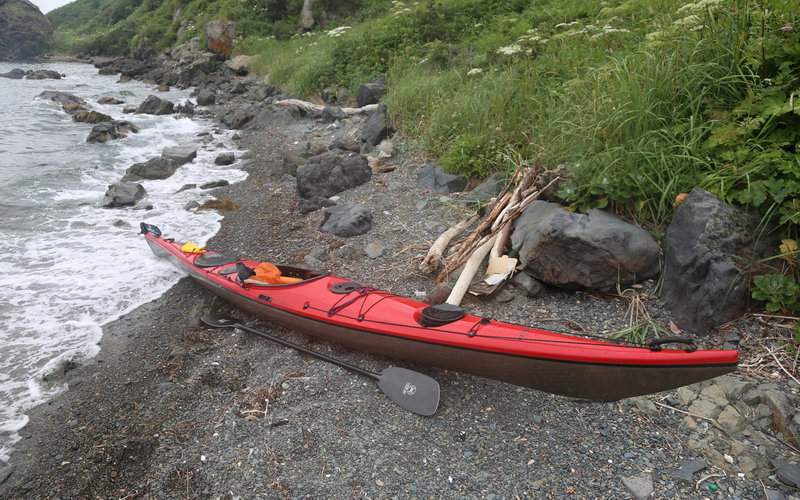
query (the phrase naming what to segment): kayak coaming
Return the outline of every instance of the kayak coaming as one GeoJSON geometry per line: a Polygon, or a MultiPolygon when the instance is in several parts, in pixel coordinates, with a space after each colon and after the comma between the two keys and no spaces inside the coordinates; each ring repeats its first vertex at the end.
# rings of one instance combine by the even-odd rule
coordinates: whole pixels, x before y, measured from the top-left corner
{"type": "MultiPolygon", "coordinates": [[[[157,256],[166,258],[212,292],[235,305],[273,323],[354,349],[428,365],[464,372],[566,396],[604,401],[663,391],[733,372],[739,355],[736,351],[689,351],[673,349],[653,350],[576,337],[468,315],[457,321],[438,327],[424,327],[416,321],[427,304],[363,286],[350,293],[334,293],[331,287],[349,280],[330,274],[315,274],[301,268],[278,266],[284,271],[305,279],[296,283],[260,286],[243,285],[236,278],[236,274],[222,275],[221,271],[237,264],[233,263],[209,268],[198,268],[193,262],[200,254],[182,253],[180,244],[146,233],[147,242],[157,256]]],[[[250,268],[259,262],[242,260],[250,268]]]]}

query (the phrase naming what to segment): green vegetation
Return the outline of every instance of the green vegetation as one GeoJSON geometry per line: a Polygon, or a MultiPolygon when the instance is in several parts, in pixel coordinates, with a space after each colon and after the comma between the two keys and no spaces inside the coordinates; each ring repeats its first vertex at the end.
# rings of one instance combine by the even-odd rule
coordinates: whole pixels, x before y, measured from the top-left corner
{"type": "MultiPolygon", "coordinates": [[[[204,22],[217,18],[237,20],[241,37],[234,52],[262,55],[256,68],[265,78],[303,98],[313,96],[326,88],[347,88],[353,96],[359,84],[385,73],[389,79],[387,102],[396,127],[450,171],[476,178],[538,160],[549,168],[564,165],[572,176],[561,194],[572,209],[605,208],[657,229],[671,218],[676,196],[699,186],[734,204],[759,213],[782,228],[785,238],[797,240],[800,223],[800,106],[794,106],[800,92],[800,0],[585,0],[577,3],[558,0],[488,0],[352,1],[338,12],[351,18],[331,16],[323,28],[298,34],[300,0],[105,0],[79,0],[50,14],[61,48],[74,51],[132,51],[144,44],[159,49],[201,35],[204,22]]],[[[789,297],[800,281],[800,265],[775,268],[773,279],[757,279],[756,290],[774,308],[797,309],[789,297]]],[[[317,6],[327,10],[343,3],[330,0],[317,6]]]]}

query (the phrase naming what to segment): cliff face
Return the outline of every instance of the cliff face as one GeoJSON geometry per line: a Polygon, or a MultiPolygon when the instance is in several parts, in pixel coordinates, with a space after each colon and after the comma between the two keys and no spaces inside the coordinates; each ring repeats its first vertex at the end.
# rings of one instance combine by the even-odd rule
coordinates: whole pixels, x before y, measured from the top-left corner
{"type": "Polygon", "coordinates": [[[49,48],[53,29],[52,25],[36,6],[27,0],[0,0],[0,60],[22,60],[34,58],[42,54],[49,48]]]}

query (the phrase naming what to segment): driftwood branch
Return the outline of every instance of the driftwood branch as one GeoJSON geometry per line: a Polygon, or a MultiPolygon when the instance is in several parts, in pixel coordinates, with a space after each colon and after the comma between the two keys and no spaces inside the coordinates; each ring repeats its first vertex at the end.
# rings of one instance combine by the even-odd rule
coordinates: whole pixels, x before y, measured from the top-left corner
{"type": "Polygon", "coordinates": [[[489,238],[471,255],[466,264],[464,269],[458,279],[446,301],[446,303],[454,305],[459,305],[470,285],[482,262],[493,246],[497,237],[496,235],[489,238]]]}
{"type": "Polygon", "coordinates": [[[423,260],[420,264],[419,268],[423,273],[428,274],[433,273],[442,263],[442,257],[445,250],[453,238],[466,228],[478,220],[477,214],[449,228],[439,236],[430,248],[423,260]]]}
{"type": "MultiPolygon", "coordinates": [[[[285,106],[294,106],[312,113],[321,113],[326,106],[320,105],[305,101],[294,99],[286,99],[284,100],[276,101],[275,104],[285,106]]],[[[378,108],[378,104],[372,104],[357,108],[352,108],[350,107],[340,108],[343,112],[349,115],[366,114],[374,112],[378,108]]]]}

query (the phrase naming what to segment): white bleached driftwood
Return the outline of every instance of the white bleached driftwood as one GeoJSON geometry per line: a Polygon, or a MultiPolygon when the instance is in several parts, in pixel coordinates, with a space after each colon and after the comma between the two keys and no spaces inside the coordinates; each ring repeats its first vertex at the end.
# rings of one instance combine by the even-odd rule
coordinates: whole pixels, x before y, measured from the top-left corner
{"type": "MultiPolygon", "coordinates": [[[[276,101],[275,104],[285,106],[295,106],[308,112],[317,113],[321,113],[326,106],[296,99],[286,99],[284,100],[276,101]]],[[[357,108],[348,107],[340,108],[343,112],[349,115],[366,114],[374,112],[378,108],[378,104],[372,104],[357,108]]]]}

